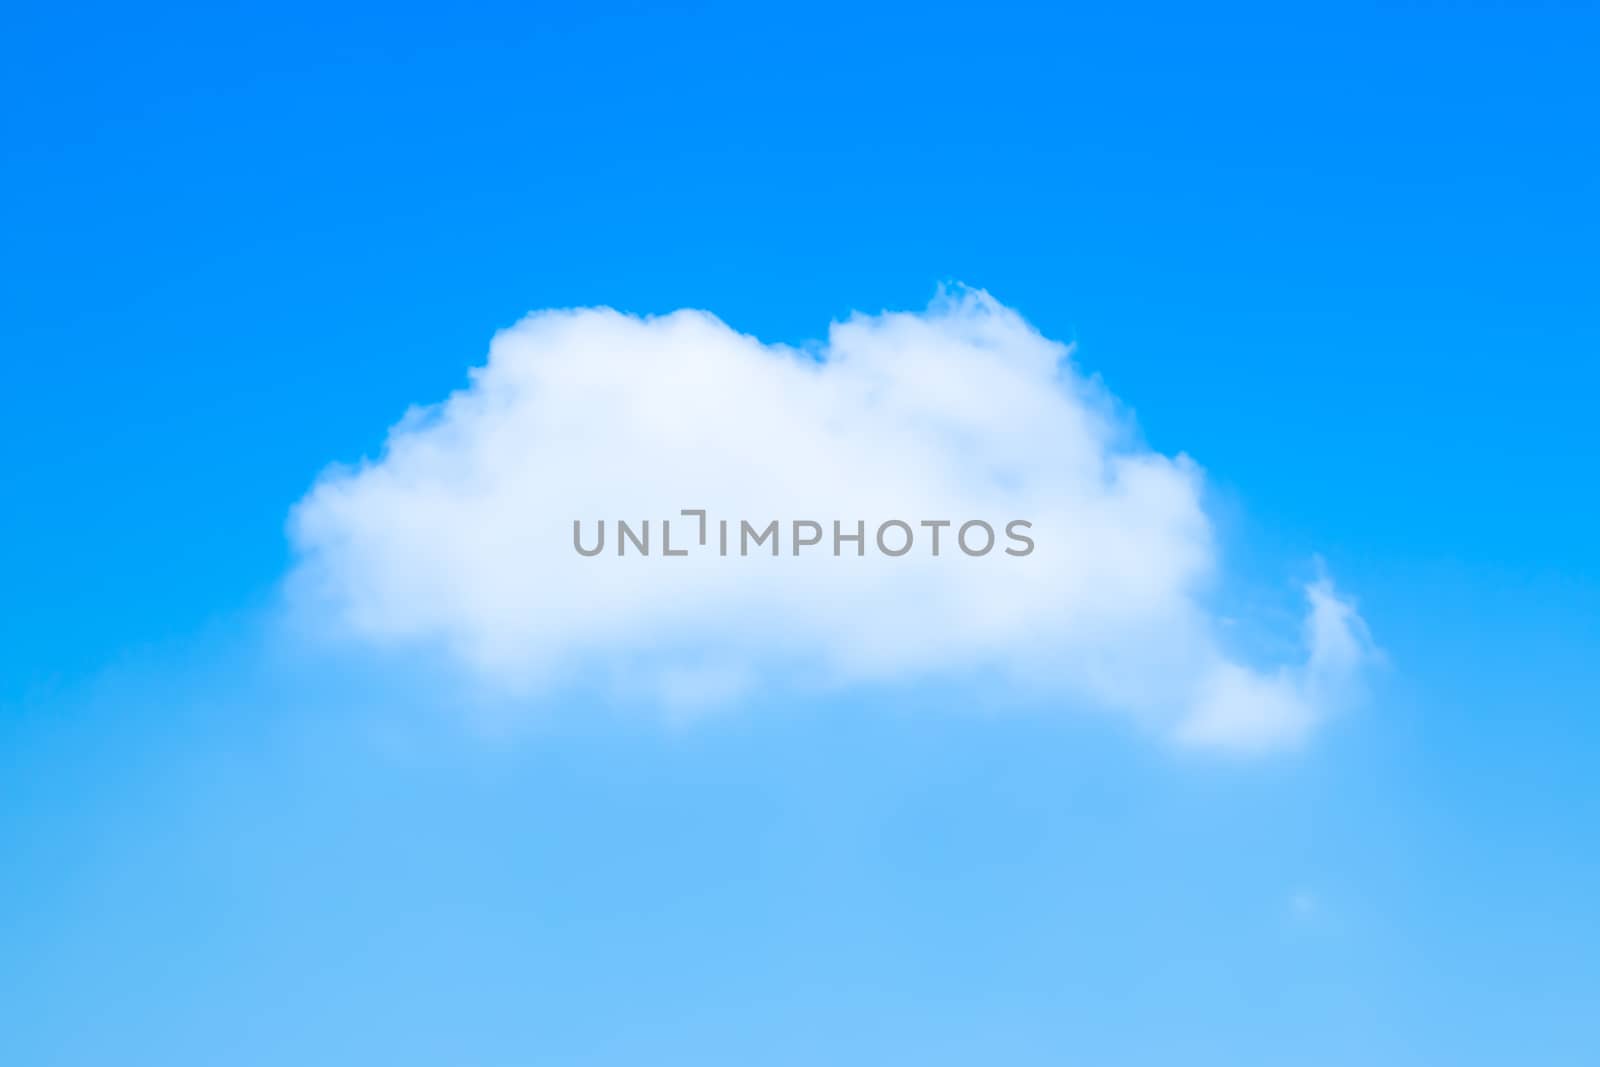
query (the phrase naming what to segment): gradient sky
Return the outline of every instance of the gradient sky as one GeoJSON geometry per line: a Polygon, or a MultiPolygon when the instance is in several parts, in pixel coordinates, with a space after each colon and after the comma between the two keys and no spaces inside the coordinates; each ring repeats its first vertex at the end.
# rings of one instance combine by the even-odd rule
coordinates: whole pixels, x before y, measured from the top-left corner
{"type": "Polygon", "coordinates": [[[1125,8],[1046,14],[1001,6],[616,11],[455,4],[432,16],[345,4],[65,9],[24,0],[0,32],[0,349],[6,360],[0,479],[0,1062],[8,1064],[676,1064],[1579,1065],[1600,1061],[1600,512],[1597,489],[1600,16],[1590,4],[1125,8]],[[1386,658],[1368,699],[1295,752],[1245,760],[1177,751],[1089,714],[976,714],[929,690],[766,702],[688,729],[557,706],[517,736],[483,736],[450,713],[451,689],[305,652],[275,624],[290,508],[327,464],[373,454],[400,413],[461,386],[493,334],[533,308],[600,303],[642,313],[701,306],[766,341],[807,342],[854,309],[921,308],[945,280],[981,286],[1059,339],[1131,409],[1151,446],[1204,464],[1226,565],[1248,597],[1275,604],[1318,554],[1359,606],[1386,658]]]}

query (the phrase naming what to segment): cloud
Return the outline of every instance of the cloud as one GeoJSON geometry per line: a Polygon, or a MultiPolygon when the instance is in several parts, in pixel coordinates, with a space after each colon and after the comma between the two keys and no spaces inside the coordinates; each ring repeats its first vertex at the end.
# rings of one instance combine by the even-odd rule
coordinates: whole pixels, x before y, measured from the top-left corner
{"type": "Polygon", "coordinates": [[[1300,923],[1306,923],[1316,919],[1320,910],[1320,902],[1318,896],[1309,889],[1302,888],[1296,890],[1289,895],[1287,909],[1290,919],[1300,923]]]}
{"type": "MultiPolygon", "coordinates": [[[[291,513],[295,600],[342,636],[386,648],[440,653],[478,680],[525,696],[603,680],[679,714],[765,691],[862,685],[969,684],[990,695],[1118,710],[1186,745],[1256,750],[1297,743],[1345,699],[1371,649],[1360,618],[1326,578],[1309,585],[1303,661],[1260,669],[1229,657],[1201,597],[1216,585],[1217,553],[1195,462],[1144,448],[1108,393],[1073,367],[1069,352],[982,291],[943,292],[925,312],[858,315],[831,327],[826,344],[807,350],[763,343],[698,310],[641,318],[602,308],[535,312],[499,336],[463,391],[401,419],[376,460],[328,470],[291,513]],[[977,520],[995,531],[995,547],[981,556],[963,552],[959,528],[977,520]],[[617,555],[620,519],[637,535],[649,520],[652,552],[617,555]],[[741,554],[742,521],[761,533],[775,519],[777,537],[741,554]],[[588,549],[606,521],[605,550],[590,558],[575,551],[574,520],[588,549]],[[720,554],[720,521],[732,528],[729,554],[720,554]],[[688,555],[664,557],[662,536],[688,555]]],[[[985,527],[970,526],[967,548],[982,548],[985,527]]]]}

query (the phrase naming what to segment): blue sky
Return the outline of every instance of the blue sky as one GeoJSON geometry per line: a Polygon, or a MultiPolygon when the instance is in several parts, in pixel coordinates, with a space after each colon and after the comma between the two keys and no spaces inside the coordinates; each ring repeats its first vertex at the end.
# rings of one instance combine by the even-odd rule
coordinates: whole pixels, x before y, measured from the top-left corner
{"type": "Polygon", "coordinates": [[[1585,1064],[1599,1053],[1600,587],[1596,485],[1596,13],[1587,5],[1073,10],[986,8],[590,11],[462,5],[429,15],[355,6],[58,10],[26,3],[2,36],[0,347],[6,354],[0,643],[0,1061],[33,1064],[608,1063],[1585,1064]],[[1292,580],[1324,560],[1385,652],[1366,698],[1293,751],[1243,761],[1176,750],[1095,714],[971,714],[934,686],[846,692],[822,701],[770,694],[688,730],[566,702],[514,737],[484,738],[451,713],[453,689],[301,648],[274,623],[292,554],[285,521],[327,464],[374,455],[400,413],[462,387],[495,333],[535,308],[603,304],[642,314],[697,306],[768,342],[812,343],[853,310],[920,309],[947,280],[981,287],[1060,341],[1131,410],[1150,449],[1200,461],[1232,599],[1293,613],[1292,580]]]}

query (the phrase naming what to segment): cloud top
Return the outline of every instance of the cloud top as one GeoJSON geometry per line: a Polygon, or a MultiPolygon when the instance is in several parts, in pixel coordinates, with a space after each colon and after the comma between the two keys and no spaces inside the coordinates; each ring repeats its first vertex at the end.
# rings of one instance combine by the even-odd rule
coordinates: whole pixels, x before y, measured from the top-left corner
{"type": "MultiPolygon", "coordinates": [[[[1303,660],[1262,669],[1229,658],[1198,595],[1214,582],[1217,554],[1195,463],[1144,448],[1102,388],[1073,368],[1069,351],[982,291],[945,292],[924,312],[852,316],[813,351],[763,343],[698,310],[642,318],[602,308],[535,312],[497,336],[464,390],[401,419],[376,460],[328,470],[291,514],[296,597],[345,635],[377,646],[438,650],[478,679],[525,694],[600,680],[645,689],[667,709],[689,712],[757,689],[982,681],[989,691],[1118,710],[1184,744],[1254,750],[1297,743],[1342,702],[1371,650],[1361,619],[1325,578],[1309,586],[1303,660]],[[989,552],[969,556],[956,536],[966,522],[985,522],[996,538],[989,552]],[[778,537],[742,554],[742,522],[759,532],[776,520],[778,537]],[[620,541],[618,521],[652,534],[649,556],[620,541]],[[593,557],[574,550],[593,547],[604,520],[607,542],[593,557]],[[720,553],[720,521],[732,526],[730,552],[720,553]],[[663,534],[686,555],[663,556],[663,534]]],[[[972,526],[967,547],[985,543],[984,526],[972,526]]]]}

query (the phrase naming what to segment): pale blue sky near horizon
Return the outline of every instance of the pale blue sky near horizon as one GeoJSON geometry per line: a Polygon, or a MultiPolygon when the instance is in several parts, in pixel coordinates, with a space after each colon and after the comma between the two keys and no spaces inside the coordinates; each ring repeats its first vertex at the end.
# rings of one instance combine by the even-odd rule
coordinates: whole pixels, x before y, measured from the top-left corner
{"type": "Polygon", "coordinates": [[[1592,1064],[1600,1054],[1600,530],[1596,443],[1600,13],[1591,4],[1124,7],[571,8],[462,4],[432,13],[361,5],[58,7],[25,1],[8,12],[0,61],[0,341],[7,387],[0,470],[0,1062],[22,1064],[1036,1063],[1233,1065],[1592,1064]],[[496,332],[535,308],[603,304],[645,314],[697,306],[766,341],[807,342],[853,311],[922,307],[947,280],[982,287],[1059,340],[1128,407],[1151,446],[1203,465],[1231,595],[1285,616],[1319,557],[1358,604],[1386,658],[1364,704],[1328,722],[1302,750],[1247,759],[1184,752],[1093,714],[988,713],[929,686],[811,700],[773,696],[691,727],[554,706],[513,737],[484,736],[452,713],[450,687],[298,650],[274,628],[290,509],[326,465],[373,454],[404,409],[459,389],[496,332]]]}

